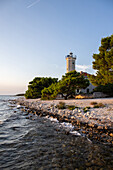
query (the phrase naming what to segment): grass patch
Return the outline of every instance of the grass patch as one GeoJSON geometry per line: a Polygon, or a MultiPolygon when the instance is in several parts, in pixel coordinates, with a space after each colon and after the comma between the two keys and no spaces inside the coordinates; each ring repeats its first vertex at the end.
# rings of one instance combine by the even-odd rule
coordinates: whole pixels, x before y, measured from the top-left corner
{"type": "Polygon", "coordinates": [[[95,102],[91,102],[90,104],[93,105],[97,105],[99,103],[95,102]]]}
{"type": "Polygon", "coordinates": [[[66,109],[66,106],[64,102],[59,102],[59,105],[58,103],[56,107],[59,109],[66,109]]]}
{"type": "Polygon", "coordinates": [[[84,113],[87,113],[85,112],[89,111],[90,107],[88,106],[83,108],[84,113]]]}
{"type": "Polygon", "coordinates": [[[102,108],[106,106],[102,103],[97,103],[99,104],[94,105],[94,108],[102,108]]]}
{"type": "Polygon", "coordinates": [[[74,110],[76,107],[73,105],[67,105],[67,109],[72,110],[74,110]]]}

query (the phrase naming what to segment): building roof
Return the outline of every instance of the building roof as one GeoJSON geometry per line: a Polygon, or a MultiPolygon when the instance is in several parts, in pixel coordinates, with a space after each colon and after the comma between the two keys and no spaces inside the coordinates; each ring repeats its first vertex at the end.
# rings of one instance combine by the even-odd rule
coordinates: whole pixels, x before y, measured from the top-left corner
{"type": "Polygon", "coordinates": [[[84,76],[85,76],[92,75],[86,72],[80,71],[80,74],[84,76]]]}

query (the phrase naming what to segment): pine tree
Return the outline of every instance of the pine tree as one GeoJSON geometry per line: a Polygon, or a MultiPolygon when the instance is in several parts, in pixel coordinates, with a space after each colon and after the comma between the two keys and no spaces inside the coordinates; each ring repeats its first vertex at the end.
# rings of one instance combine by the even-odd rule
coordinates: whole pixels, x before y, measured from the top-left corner
{"type": "Polygon", "coordinates": [[[66,99],[70,96],[74,95],[75,94],[75,90],[78,88],[87,88],[85,87],[89,86],[89,80],[85,78],[84,77],[84,76],[74,70],[75,71],[71,71],[67,73],[63,76],[62,75],[62,79],[56,84],[53,84],[47,88],[44,88],[42,91],[42,99],[51,99],[56,98],[57,94],[61,94],[63,98],[64,97],[66,99]]]}
{"type": "Polygon", "coordinates": [[[101,85],[105,85],[111,83],[109,84],[113,84],[113,35],[109,36],[111,37],[102,38],[101,42],[101,46],[99,48],[99,54],[93,54],[93,59],[96,61],[93,61],[93,69],[97,70],[96,75],[90,75],[89,78],[92,84],[96,86],[101,85]]]}

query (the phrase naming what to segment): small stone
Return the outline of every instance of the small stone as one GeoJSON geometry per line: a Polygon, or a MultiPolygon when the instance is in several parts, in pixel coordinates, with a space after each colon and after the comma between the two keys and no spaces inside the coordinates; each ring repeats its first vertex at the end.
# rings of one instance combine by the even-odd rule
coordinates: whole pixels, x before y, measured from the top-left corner
{"type": "Polygon", "coordinates": [[[96,124],[94,124],[94,128],[97,128],[99,126],[96,124]]]}
{"type": "Polygon", "coordinates": [[[29,117],[26,117],[26,119],[29,119],[29,117]]]}
{"type": "Polygon", "coordinates": [[[113,137],[113,133],[108,134],[112,137],[113,137]]]}
{"type": "Polygon", "coordinates": [[[66,131],[65,134],[68,135],[69,135],[69,131],[66,131]]]}
{"type": "Polygon", "coordinates": [[[65,143],[64,145],[63,143],[62,147],[66,147],[65,143]]]}
{"type": "Polygon", "coordinates": [[[102,128],[103,130],[103,127],[99,125],[97,129],[101,130],[102,128]]]}

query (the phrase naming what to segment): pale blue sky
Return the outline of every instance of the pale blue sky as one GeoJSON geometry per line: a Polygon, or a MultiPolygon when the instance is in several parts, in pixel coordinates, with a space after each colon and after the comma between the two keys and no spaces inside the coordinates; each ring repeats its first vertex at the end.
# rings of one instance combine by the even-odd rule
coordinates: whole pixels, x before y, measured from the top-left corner
{"type": "Polygon", "coordinates": [[[28,82],[32,80],[34,77],[39,76],[56,77],[60,78],[66,71],[66,62],[65,57],[69,52],[73,52],[77,56],[76,67],[77,71],[86,71],[93,74],[92,63],[93,59],[92,57],[93,53],[98,53],[98,49],[101,42],[101,38],[109,36],[113,33],[113,0],[0,0],[0,94],[13,94],[25,92],[27,88],[28,82]]]}

